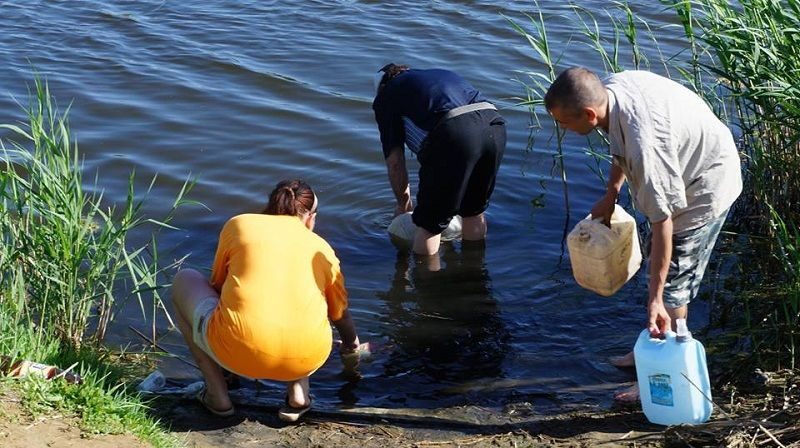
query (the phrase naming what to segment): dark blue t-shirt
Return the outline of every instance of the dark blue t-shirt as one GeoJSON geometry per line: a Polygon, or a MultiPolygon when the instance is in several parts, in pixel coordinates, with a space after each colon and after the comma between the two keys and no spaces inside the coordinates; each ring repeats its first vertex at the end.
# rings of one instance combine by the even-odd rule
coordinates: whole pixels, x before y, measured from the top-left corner
{"type": "Polygon", "coordinates": [[[388,82],[374,100],[373,107],[380,134],[384,156],[387,157],[391,149],[406,143],[412,151],[417,152],[422,139],[433,129],[443,115],[451,109],[468,104],[485,101],[482,94],[456,73],[441,69],[411,69],[400,74],[388,82]]]}

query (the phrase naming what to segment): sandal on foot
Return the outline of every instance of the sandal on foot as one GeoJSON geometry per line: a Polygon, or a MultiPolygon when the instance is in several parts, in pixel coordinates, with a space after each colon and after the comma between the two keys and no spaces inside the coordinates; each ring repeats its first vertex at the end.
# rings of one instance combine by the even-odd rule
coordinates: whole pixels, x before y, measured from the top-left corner
{"type": "Polygon", "coordinates": [[[219,410],[212,407],[206,400],[207,387],[203,387],[197,395],[196,398],[199,403],[209,412],[214,415],[221,417],[228,417],[233,415],[235,411],[234,407],[232,405],[230,408],[223,410],[219,410]]]}
{"type": "Polygon", "coordinates": [[[288,397],[286,397],[285,402],[285,406],[281,407],[278,412],[279,419],[285,422],[291,423],[296,422],[307,412],[311,409],[312,403],[310,396],[309,398],[309,402],[306,406],[302,407],[292,407],[289,403],[288,397]]]}

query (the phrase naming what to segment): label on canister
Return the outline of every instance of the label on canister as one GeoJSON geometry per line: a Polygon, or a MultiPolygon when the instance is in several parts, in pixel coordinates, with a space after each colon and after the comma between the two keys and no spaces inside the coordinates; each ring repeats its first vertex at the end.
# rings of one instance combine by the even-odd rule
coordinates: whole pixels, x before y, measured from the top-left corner
{"type": "Polygon", "coordinates": [[[650,395],[652,403],[664,406],[674,406],[673,392],[671,382],[671,376],[664,374],[657,374],[648,376],[650,391],[650,395]]]}

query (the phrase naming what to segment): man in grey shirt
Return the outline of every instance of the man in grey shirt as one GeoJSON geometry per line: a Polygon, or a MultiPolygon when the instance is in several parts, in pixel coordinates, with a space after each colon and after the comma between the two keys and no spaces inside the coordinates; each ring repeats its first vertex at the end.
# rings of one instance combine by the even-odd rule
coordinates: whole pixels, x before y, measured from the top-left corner
{"type": "MultiPolygon", "coordinates": [[[[573,67],[560,74],[545,95],[545,106],[561,127],[585,135],[599,127],[608,135],[613,162],[605,195],[591,208],[592,217],[602,216],[607,224],[623,184],[627,179],[636,206],[651,223],[650,248],[648,260],[648,328],[652,336],[660,336],[674,325],[675,319],[686,318],[688,304],[696,295],[713,247],[729,209],[742,190],[740,159],[732,134],[698,95],[673,81],[649,72],[628,71],[612,75],[603,82],[593,72],[581,67],[573,67]]],[[[638,387],[615,395],[618,400],[627,401],[638,399],[638,387]]],[[[633,353],[611,360],[617,366],[633,366],[633,353]]]]}

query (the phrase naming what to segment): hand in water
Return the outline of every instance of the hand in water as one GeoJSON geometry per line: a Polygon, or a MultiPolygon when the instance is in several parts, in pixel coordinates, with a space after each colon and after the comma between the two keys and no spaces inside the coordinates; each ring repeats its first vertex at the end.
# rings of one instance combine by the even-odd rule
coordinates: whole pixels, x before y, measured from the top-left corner
{"type": "Polygon", "coordinates": [[[353,349],[347,349],[342,345],[340,349],[340,356],[343,366],[343,372],[348,378],[356,380],[361,378],[361,373],[357,370],[361,360],[370,356],[371,355],[370,344],[367,342],[358,344],[358,346],[353,349]]]}
{"type": "Polygon", "coordinates": [[[413,207],[410,201],[406,204],[402,205],[397,205],[395,206],[394,215],[395,217],[402,214],[413,211],[413,207]]]}

